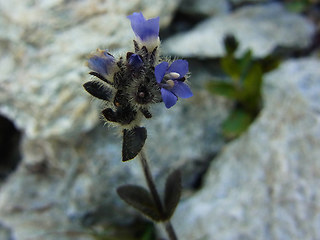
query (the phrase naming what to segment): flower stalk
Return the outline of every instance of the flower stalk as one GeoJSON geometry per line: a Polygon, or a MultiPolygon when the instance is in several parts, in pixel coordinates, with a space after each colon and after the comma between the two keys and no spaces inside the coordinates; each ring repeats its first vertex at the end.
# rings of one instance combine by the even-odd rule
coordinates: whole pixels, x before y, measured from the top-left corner
{"type": "MultiPolygon", "coordinates": [[[[154,182],[146,156],[143,149],[142,149],[139,155],[140,162],[142,166],[143,171],[149,190],[153,198],[155,204],[160,214],[161,215],[165,215],[164,209],[159,195],[154,182]]],[[[170,240],[178,240],[174,229],[169,219],[168,221],[164,222],[165,229],[167,233],[170,240]]]]}
{"type": "Polygon", "coordinates": [[[179,59],[174,61],[160,57],[159,18],[145,19],[141,12],[128,16],[133,31],[136,37],[134,41],[134,52],[129,51],[123,56],[116,58],[106,50],[99,50],[89,58],[87,65],[92,71],[88,73],[94,77],[83,85],[86,91],[94,97],[103,100],[104,106],[102,114],[106,121],[113,125],[118,126],[122,131],[122,161],[125,162],[134,159],[137,155],[139,157],[148,188],[129,184],[118,187],[117,192],[121,199],[154,221],[163,223],[170,240],[178,240],[170,220],[179,202],[181,194],[181,175],[179,170],[175,170],[167,176],[163,200],[160,198],[153,179],[144,150],[144,145],[147,138],[147,129],[140,125],[143,118],[149,119],[153,117],[150,111],[151,105],[163,102],[166,108],[171,108],[176,104],[179,98],[188,98],[194,95],[186,82],[189,75],[188,61],[179,59]]]}

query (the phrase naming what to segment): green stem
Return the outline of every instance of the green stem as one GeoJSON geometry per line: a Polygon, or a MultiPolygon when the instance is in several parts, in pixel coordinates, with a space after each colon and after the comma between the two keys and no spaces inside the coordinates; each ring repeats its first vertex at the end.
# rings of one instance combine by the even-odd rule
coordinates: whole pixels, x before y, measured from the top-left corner
{"type": "MultiPolygon", "coordinates": [[[[146,156],[143,150],[141,150],[140,154],[139,152],[139,157],[143,170],[148,187],[155,203],[158,210],[161,215],[164,215],[164,210],[160,197],[156,188],[147,160],[146,156]]],[[[175,232],[173,227],[170,221],[165,221],[164,224],[167,233],[170,240],[178,240],[178,239],[175,232]]]]}

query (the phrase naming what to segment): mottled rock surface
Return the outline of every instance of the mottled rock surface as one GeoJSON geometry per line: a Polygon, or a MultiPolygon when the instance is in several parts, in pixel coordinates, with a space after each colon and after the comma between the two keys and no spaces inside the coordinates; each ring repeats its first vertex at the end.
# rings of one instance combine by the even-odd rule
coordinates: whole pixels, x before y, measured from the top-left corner
{"type": "Polygon", "coordinates": [[[163,47],[165,53],[186,57],[196,57],[200,58],[217,57],[224,55],[223,38],[230,33],[234,34],[240,43],[239,54],[249,48],[253,50],[253,55],[257,57],[262,57],[268,55],[277,47],[284,47],[296,49],[307,47],[310,43],[315,30],[315,28],[313,24],[301,16],[287,11],[284,7],[278,4],[264,4],[262,5],[250,6],[242,8],[231,14],[217,17],[213,17],[200,23],[193,29],[187,32],[178,34],[169,38],[164,42],[163,47]]]}
{"type": "Polygon", "coordinates": [[[261,3],[270,2],[273,0],[230,0],[231,3],[236,4],[245,4],[252,3],[250,4],[257,3],[261,3]]]}
{"type": "Polygon", "coordinates": [[[180,238],[193,240],[206,239],[232,240],[236,239],[257,240],[277,239],[286,240],[314,240],[320,238],[320,195],[318,187],[320,183],[320,109],[319,105],[320,95],[320,59],[301,59],[286,62],[277,70],[267,75],[264,87],[264,102],[265,106],[258,118],[245,134],[227,146],[221,154],[210,167],[202,190],[181,204],[174,218],[174,225],[177,226],[180,238]]]}
{"type": "Polygon", "coordinates": [[[12,239],[12,235],[10,229],[0,223],[0,239],[5,240],[10,240],[12,239]]]}
{"type": "Polygon", "coordinates": [[[194,15],[198,17],[200,16],[198,15],[205,16],[215,16],[227,13],[229,10],[229,5],[227,1],[225,0],[214,0],[216,1],[208,0],[200,0],[196,1],[192,0],[183,0],[180,5],[179,10],[184,13],[190,15],[194,15]]]}

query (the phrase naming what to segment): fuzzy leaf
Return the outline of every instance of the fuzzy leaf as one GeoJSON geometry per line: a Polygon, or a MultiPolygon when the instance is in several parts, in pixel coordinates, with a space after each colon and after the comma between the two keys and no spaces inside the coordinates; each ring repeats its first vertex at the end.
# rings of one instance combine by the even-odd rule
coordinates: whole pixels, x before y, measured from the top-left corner
{"type": "Polygon", "coordinates": [[[161,216],[157,209],[151,196],[149,192],[144,188],[139,186],[133,185],[125,185],[118,188],[117,192],[121,199],[125,201],[128,204],[135,208],[148,217],[155,221],[159,221],[161,220],[161,216]]]}
{"type": "Polygon", "coordinates": [[[246,130],[250,124],[252,122],[253,118],[250,114],[244,111],[239,109],[232,112],[227,119],[223,122],[222,127],[223,132],[226,137],[229,138],[234,138],[238,136],[246,130]]]}
{"type": "Polygon", "coordinates": [[[208,83],[207,82],[206,88],[213,94],[215,94],[230,98],[232,99],[236,99],[237,97],[237,92],[235,88],[232,83],[212,81],[208,83]]]}
{"type": "Polygon", "coordinates": [[[147,132],[146,128],[142,127],[136,127],[130,130],[126,129],[123,130],[123,135],[122,156],[122,161],[127,161],[132,159],[136,157],[139,153],[143,147],[146,139],[147,137],[147,132]]]}
{"type": "Polygon", "coordinates": [[[165,190],[164,200],[165,208],[165,214],[166,220],[170,219],[174,212],[179,202],[181,195],[182,186],[181,185],[181,172],[178,170],[173,171],[168,177],[166,181],[165,190]]]}
{"type": "Polygon", "coordinates": [[[93,71],[88,73],[93,76],[94,76],[103,81],[107,83],[112,86],[114,84],[108,80],[102,75],[100,73],[94,72],[93,71]]]}
{"type": "Polygon", "coordinates": [[[100,82],[96,81],[90,81],[83,84],[83,86],[88,93],[95,97],[103,100],[110,101],[110,100],[112,96],[112,90],[106,86],[103,86],[100,82]]]}

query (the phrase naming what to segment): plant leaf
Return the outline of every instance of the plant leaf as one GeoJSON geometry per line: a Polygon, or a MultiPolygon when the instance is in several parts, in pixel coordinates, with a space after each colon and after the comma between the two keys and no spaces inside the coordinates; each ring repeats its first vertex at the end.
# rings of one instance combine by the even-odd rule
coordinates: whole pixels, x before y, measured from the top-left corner
{"type": "Polygon", "coordinates": [[[165,190],[164,200],[165,214],[165,220],[167,220],[171,218],[179,202],[181,195],[182,188],[181,183],[181,174],[180,170],[175,170],[175,171],[171,173],[168,177],[166,181],[165,190]]]}
{"type": "Polygon", "coordinates": [[[238,80],[240,77],[240,67],[237,60],[235,59],[233,55],[229,55],[227,54],[222,58],[220,62],[221,66],[221,67],[225,73],[229,75],[234,81],[238,81],[238,80]]]}
{"type": "Polygon", "coordinates": [[[308,6],[308,1],[303,1],[299,0],[301,1],[289,1],[285,3],[286,8],[290,11],[297,13],[300,13],[304,11],[308,6]]]}
{"type": "Polygon", "coordinates": [[[236,39],[234,35],[230,34],[227,34],[224,38],[224,43],[225,51],[226,51],[228,55],[234,55],[234,54],[238,48],[239,44],[238,40],[236,39]]]}
{"type": "Polygon", "coordinates": [[[144,145],[145,141],[147,137],[147,132],[146,128],[142,127],[136,127],[134,128],[129,130],[124,128],[123,132],[123,136],[122,155],[122,161],[127,161],[132,159],[137,156],[137,155],[141,150],[144,145]]]}
{"type": "Polygon", "coordinates": [[[269,55],[264,58],[260,60],[261,65],[262,69],[263,74],[264,73],[269,72],[273,70],[278,67],[280,63],[280,59],[278,57],[270,55],[269,55]]]}
{"type": "Polygon", "coordinates": [[[110,101],[112,96],[112,90],[106,86],[97,81],[90,81],[83,84],[83,86],[87,92],[93,96],[102,100],[110,101]]]}
{"type": "Polygon", "coordinates": [[[222,126],[222,130],[224,134],[226,137],[231,139],[237,137],[246,130],[251,123],[253,119],[254,118],[250,115],[251,114],[242,110],[239,109],[232,112],[227,119],[223,122],[222,126]]]}
{"type": "Polygon", "coordinates": [[[206,84],[207,89],[213,94],[221,95],[222,96],[232,99],[237,99],[237,95],[238,95],[236,88],[230,83],[224,82],[218,81],[220,82],[215,81],[211,81],[206,84]]]}
{"type": "Polygon", "coordinates": [[[154,202],[150,193],[144,188],[139,186],[133,185],[125,185],[118,188],[117,187],[117,192],[121,199],[125,201],[125,202],[133,207],[138,210],[145,215],[155,221],[159,221],[161,220],[161,216],[154,202]]]}
{"type": "Polygon", "coordinates": [[[250,98],[255,98],[258,96],[260,96],[262,80],[262,76],[263,76],[261,65],[259,63],[255,63],[250,69],[244,79],[244,86],[243,88],[245,92],[245,95],[250,98]]]}
{"type": "Polygon", "coordinates": [[[252,64],[252,52],[251,50],[247,50],[243,55],[240,60],[240,63],[241,75],[240,77],[242,83],[244,78],[247,75],[250,68],[252,64]]]}

